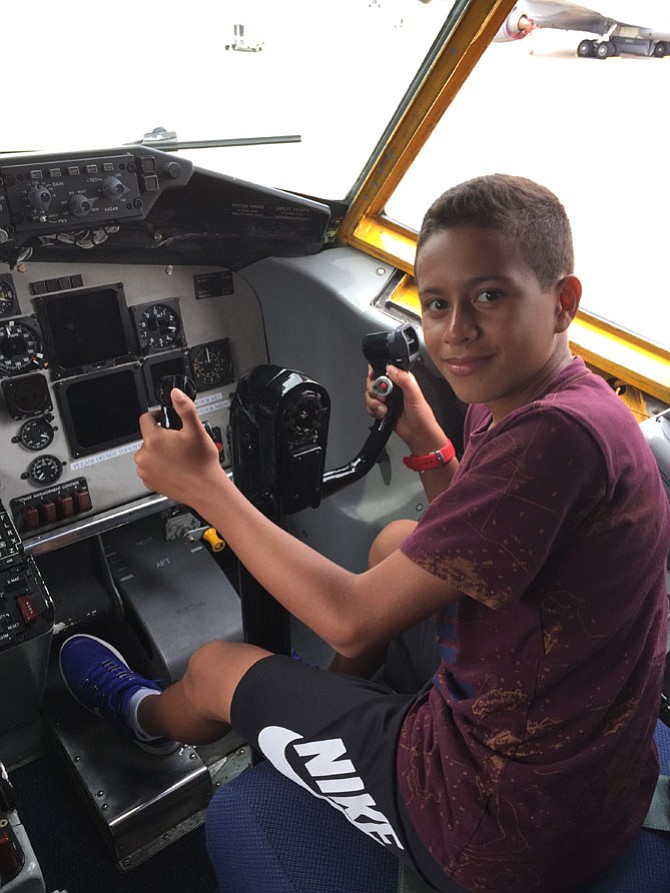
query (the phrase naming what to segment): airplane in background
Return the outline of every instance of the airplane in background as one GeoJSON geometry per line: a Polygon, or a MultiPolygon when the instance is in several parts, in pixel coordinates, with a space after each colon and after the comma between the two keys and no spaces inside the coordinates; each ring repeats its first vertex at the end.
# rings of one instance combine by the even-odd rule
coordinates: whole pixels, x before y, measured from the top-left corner
{"type": "Polygon", "coordinates": [[[670,54],[670,32],[664,32],[651,28],[627,23],[607,16],[597,11],[568,2],[556,0],[527,0],[527,2],[516,4],[494,40],[501,42],[523,39],[537,29],[552,29],[593,33],[599,37],[582,39],[577,46],[577,55],[583,58],[594,57],[603,59],[624,54],[662,58],[670,54]]]}

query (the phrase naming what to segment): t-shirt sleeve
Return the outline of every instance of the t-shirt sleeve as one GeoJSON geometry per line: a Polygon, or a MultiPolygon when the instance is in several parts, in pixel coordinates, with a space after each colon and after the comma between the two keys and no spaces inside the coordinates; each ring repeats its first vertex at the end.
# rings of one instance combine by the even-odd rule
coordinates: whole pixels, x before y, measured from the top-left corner
{"type": "Polygon", "coordinates": [[[606,492],[606,463],[597,442],[581,423],[563,412],[550,409],[537,409],[505,420],[489,432],[475,436],[476,444],[470,444],[451,486],[433,501],[413,533],[401,544],[401,551],[419,566],[493,609],[502,609],[517,601],[552,555],[604,497],[606,492]]]}

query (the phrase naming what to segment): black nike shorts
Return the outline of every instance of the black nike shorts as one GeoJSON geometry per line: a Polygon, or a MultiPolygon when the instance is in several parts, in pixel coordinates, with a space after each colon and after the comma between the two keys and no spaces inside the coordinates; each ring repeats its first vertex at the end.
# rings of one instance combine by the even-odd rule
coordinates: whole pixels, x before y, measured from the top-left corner
{"type": "Polygon", "coordinates": [[[342,812],[361,831],[392,851],[415,872],[436,889],[448,893],[465,893],[464,889],[447,877],[423,846],[407,815],[398,791],[396,761],[397,742],[405,714],[417,698],[417,694],[399,694],[384,684],[309,666],[285,656],[273,655],[258,661],[242,678],[235,692],[231,709],[232,726],[285,776],[342,812]]]}

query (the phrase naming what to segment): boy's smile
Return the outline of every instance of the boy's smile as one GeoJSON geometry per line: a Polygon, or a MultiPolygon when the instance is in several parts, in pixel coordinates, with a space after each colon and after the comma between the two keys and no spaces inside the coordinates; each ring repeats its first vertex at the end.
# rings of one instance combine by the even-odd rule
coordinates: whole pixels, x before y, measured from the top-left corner
{"type": "Polygon", "coordinates": [[[538,396],[556,373],[571,361],[567,337],[567,329],[578,308],[581,291],[580,281],[570,274],[545,290],[541,286],[535,273],[521,257],[516,244],[498,231],[460,226],[438,231],[430,236],[419,250],[415,273],[419,287],[424,338],[431,357],[460,399],[468,403],[484,403],[492,413],[494,422],[538,396]]]}

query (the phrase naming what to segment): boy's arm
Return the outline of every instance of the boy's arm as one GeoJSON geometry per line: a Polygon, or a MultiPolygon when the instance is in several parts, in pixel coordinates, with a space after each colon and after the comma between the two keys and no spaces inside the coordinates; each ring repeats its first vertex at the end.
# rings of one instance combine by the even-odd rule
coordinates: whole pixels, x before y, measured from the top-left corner
{"type": "MultiPolygon", "coordinates": [[[[408,447],[409,453],[415,456],[423,456],[441,449],[448,443],[448,438],[437,421],[413,374],[389,365],[386,372],[394,385],[401,388],[403,395],[403,410],[395,426],[395,431],[408,447]]],[[[458,466],[458,460],[455,456],[450,462],[443,466],[421,473],[421,481],[430,502],[448,487],[458,466]]],[[[384,401],[375,395],[370,386],[372,382],[372,370],[369,369],[365,399],[368,413],[375,418],[383,418],[389,410],[384,401]]]]}
{"type": "Polygon", "coordinates": [[[184,422],[182,430],[166,430],[158,427],[152,414],[144,414],[139,421],[145,443],[135,456],[138,473],[146,486],[192,508],[216,528],[249,571],[286,609],[304,622],[339,653],[347,657],[357,657],[435,612],[445,604],[460,597],[460,593],[448,584],[418,567],[398,550],[375,567],[361,574],[354,574],[340,567],[289,534],[260,513],[231,482],[219,463],[217,449],[202,426],[193,403],[177,390],[172,392],[173,405],[184,422]]]}

